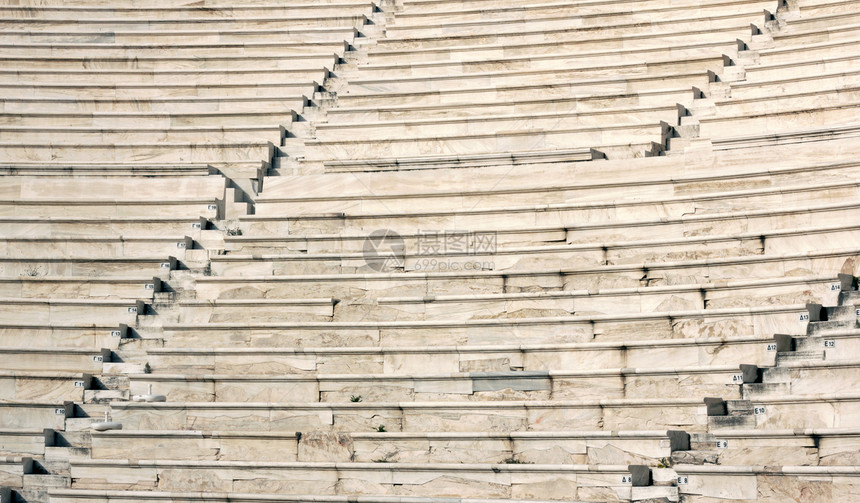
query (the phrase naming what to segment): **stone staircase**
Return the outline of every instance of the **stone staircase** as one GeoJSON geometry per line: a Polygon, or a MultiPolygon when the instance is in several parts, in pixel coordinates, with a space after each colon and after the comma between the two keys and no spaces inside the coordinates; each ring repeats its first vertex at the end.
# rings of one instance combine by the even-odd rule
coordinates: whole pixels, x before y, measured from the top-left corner
{"type": "Polygon", "coordinates": [[[836,0],[757,1],[555,1],[537,6],[516,0],[418,0],[297,4],[110,2],[0,4],[0,88],[0,244],[0,503],[156,501],[460,503],[797,501],[857,499],[860,321],[857,150],[852,121],[855,19],[850,3],[836,0]]]}

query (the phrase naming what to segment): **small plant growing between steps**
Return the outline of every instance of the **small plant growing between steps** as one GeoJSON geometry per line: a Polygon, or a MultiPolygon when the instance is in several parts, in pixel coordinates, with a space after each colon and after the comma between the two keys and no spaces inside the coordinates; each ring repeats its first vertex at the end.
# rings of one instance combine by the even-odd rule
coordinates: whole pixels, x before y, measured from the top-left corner
{"type": "Polygon", "coordinates": [[[376,429],[377,432],[387,432],[387,431],[384,425],[378,425],[376,429]]]}
{"type": "Polygon", "coordinates": [[[361,395],[352,395],[350,398],[350,402],[357,403],[362,401],[362,399],[363,399],[361,395]]]}
{"type": "Polygon", "coordinates": [[[31,266],[31,267],[26,268],[22,274],[22,276],[29,277],[38,277],[42,275],[41,269],[35,266],[31,266]]]}
{"type": "Polygon", "coordinates": [[[657,468],[670,468],[672,464],[670,460],[665,457],[664,457],[659,460],[659,461],[657,465],[657,468]]]}
{"type": "Polygon", "coordinates": [[[510,458],[505,459],[501,462],[504,464],[535,464],[532,462],[526,462],[518,459],[514,457],[510,457],[510,458]]]}
{"type": "Polygon", "coordinates": [[[375,463],[391,463],[392,461],[388,459],[384,458],[380,458],[376,459],[371,460],[375,463]]]}

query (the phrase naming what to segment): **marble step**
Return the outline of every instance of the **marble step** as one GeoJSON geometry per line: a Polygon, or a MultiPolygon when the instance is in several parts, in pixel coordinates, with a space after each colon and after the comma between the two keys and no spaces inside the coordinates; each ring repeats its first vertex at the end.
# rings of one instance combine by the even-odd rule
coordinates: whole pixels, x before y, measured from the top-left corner
{"type": "MultiPolygon", "coordinates": [[[[169,402],[283,402],[287,401],[314,402],[348,402],[355,396],[371,402],[398,402],[543,400],[642,399],[653,396],[690,398],[705,395],[718,395],[728,398],[738,398],[750,394],[747,383],[740,386],[735,378],[738,373],[737,365],[716,367],[668,368],[605,369],[584,371],[548,371],[478,372],[447,374],[429,374],[425,372],[405,375],[377,374],[339,374],[278,376],[272,375],[210,375],[130,374],[130,392],[134,395],[145,394],[151,385],[155,392],[166,395],[169,402]]],[[[826,368],[801,369],[793,381],[806,377],[806,389],[795,383],[796,393],[800,394],[813,386],[820,386],[819,373],[850,376],[857,366],[845,364],[837,368],[833,364],[826,368]]],[[[854,383],[832,388],[836,392],[849,392],[854,383]]]]}
{"type": "MultiPolygon", "coordinates": [[[[227,503],[252,501],[262,503],[300,503],[309,499],[322,503],[349,503],[355,501],[362,503],[450,503],[450,497],[387,496],[369,495],[357,497],[353,495],[327,496],[316,494],[310,495],[256,494],[249,498],[248,494],[198,492],[190,493],[184,491],[172,492],[144,491],[111,491],[74,489],[70,490],[61,490],[55,489],[50,491],[50,502],[55,503],[107,503],[118,498],[132,498],[141,502],[198,502],[227,503]]],[[[546,500],[507,498],[501,499],[472,498],[457,498],[460,503],[551,503],[556,500],[546,500]]],[[[584,503],[575,501],[571,500],[571,503],[584,503]]]]}
{"type": "MultiPolygon", "coordinates": [[[[214,348],[152,348],[137,356],[127,355],[125,349],[118,351],[124,359],[146,359],[154,373],[181,373],[187,376],[206,374],[241,374],[252,370],[260,374],[288,375],[317,373],[317,375],[355,372],[385,374],[413,374],[427,369],[427,362],[432,362],[433,368],[444,372],[479,372],[574,368],[584,370],[628,366],[654,366],[654,354],[663,354],[662,363],[685,366],[708,365],[732,365],[741,359],[752,364],[766,366],[774,364],[775,342],[767,337],[697,338],[696,339],[625,341],[618,342],[545,345],[441,346],[382,347],[377,349],[348,347],[340,348],[311,347],[295,348],[214,348]]],[[[839,346],[860,343],[860,332],[840,337],[839,346]]]]}
{"type": "Polygon", "coordinates": [[[93,432],[92,459],[125,459],[131,449],[142,459],[253,461],[271,458],[293,462],[322,461],[336,462],[459,463],[544,464],[652,464],[686,446],[687,433],[680,431],[607,431],[464,433],[429,433],[361,432],[325,433],[310,431],[303,432],[171,431],[123,431],[93,432]]]}
{"type": "MultiPolygon", "coordinates": [[[[167,474],[175,473],[187,481],[189,473],[200,473],[209,478],[217,471],[228,476],[219,484],[207,486],[220,491],[259,492],[276,491],[291,494],[319,493],[336,494],[339,480],[363,480],[385,494],[393,495],[405,490],[414,495],[430,496],[451,494],[442,483],[453,471],[464,481],[458,485],[458,494],[465,497],[488,496],[508,497],[517,495],[527,484],[529,494],[537,498],[559,497],[559,481],[564,481],[564,494],[569,497],[574,493],[590,494],[593,488],[619,493],[623,498],[632,497],[634,487],[647,486],[650,481],[650,472],[647,467],[635,469],[626,465],[602,465],[595,467],[580,465],[528,465],[444,464],[374,463],[288,463],[284,462],[140,461],[134,464],[118,460],[76,461],[72,466],[72,475],[80,489],[88,488],[88,478],[109,481],[101,488],[120,489],[123,485],[109,482],[120,477],[138,484],[149,484],[160,490],[180,490],[193,491],[203,487],[198,483],[177,483],[167,474]],[[269,474],[250,483],[243,481],[243,474],[249,472],[269,474]],[[578,484],[576,480],[589,479],[588,484],[578,484]],[[550,473],[553,480],[544,483],[550,473]]],[[[666,497],[678,490],[674,487],[663,487],[663,493],[666,497]]]]}

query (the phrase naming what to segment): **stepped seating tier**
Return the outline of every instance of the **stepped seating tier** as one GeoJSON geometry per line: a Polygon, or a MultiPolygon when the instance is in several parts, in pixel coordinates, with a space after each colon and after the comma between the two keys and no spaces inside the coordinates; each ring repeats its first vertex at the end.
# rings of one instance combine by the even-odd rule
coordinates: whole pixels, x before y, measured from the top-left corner
{"type": "Polygon", "coordinates": [[[64,401],[84,401],[84,390],[91,386],[92,375],[86,374],[81,374],[57,372],[11,372],[5,371],[0,373],[0,400],[29,400],[40,399],[64,401]]]}
{"type": "Polygon", "coordinates": [[[253,18],[271,14],[277,17],[313,15],[317,19],[323,16],[342,15],[352,12],[359,14],[365,13],[372,2],[338,0],[330,4],[322,3],[300,3],[286,6],[261,2],[243,5],[232,2],[228,5],[224,3],[209,5],[204,10],[195,5],[172,5],[168,7],[156,3],[136,2],[112,2],[108,5],[100,5],[96,2],[80,2],[70,5],[29,5],[26,1],[19,4],[25,7],[7,5],[0,7],[0,14],[5,18],[24,18],[31,17],[35,11],[40,19],[64,19],[76,14],[91,14],[97,19],[109,18],[114,21],[131,21],[137,19],[167,19],[180,17],[184,19],[229,18],[253,18]]]}
{"type": "Polygon", "coordinates": [[[56,256],[69,258],[73,253],[78,256],[88,256],[93,258],[106,256],[135,258],[150,257],[158,255],[168,256],[177,254],[177,244],[185,241],[185,236],[160,236],[122,236],[111,238],[86,238],[64,237],[60,238],[16,237],[11,237],[0,239],[0,248],[7,254],[7,258],[30,258],[34,255],[45,257],[56,256]]]}
{"type": "MultiPolygon", "coordinates": [[[[545,202],[536,199],[541,192],[560,192],[565,200],[602,201],[631,198],[631,194],[657,198],[772,187],[813,182],[844,182],[853,175],[856,164],[856,153],[834,151],[834,161],[822,162],[820,157],[810,156],[810,148],[795,145],[785,147],[785,151],[797,157],[785,162],[775,163],[773,158],[755,157],[761,164],[750,166],[751,153],[717,152],[714,157],[685,162],[679,157],[654,157],[637,160],[638,169],[626,161],[602,161],[596,164],[543,162],[526,166],[490,165],[476,169],[448,169],[443,176],[432,170],[403,173],[355,173],[348,176],[305,175],[312,183],[306,185],[295,183],[306,178],[291,176],[267,177],[264,183],[265,189],[257,199],[260,203],[293,203],[279,209],[298,214],[333,212],[359,207],[365,212],[382,211],[388,206],[391,212],[404,211],[426,197],[437,211],[445,208],[499,206],[515,195],[520,199],[512,199],[510,204],[519,206],[545,202]],[[589,181],[597,173],[608,173],[611,179],[589,181]],[[344,201],[361,206],[341,207],[344,201]],[[489,199],[498,193],[498,200],[489,199]],[[347,183],[357,179],[362,183],[347,183]],[[714,172],[718,165],[723,171],[714,172]]],[[[828,142],[831,149],[838,146],[828,142]]]]}
{"type": "Polygon", "coordinates": [[[224,99],[223,107],[229,106],[231,99],[250,99],[264,97],[286,97],[315,92],[319,85],[316,81],[304,81],[281,83],[268,83],[242,82],[230,84],[216,83],[205,85],[179,82],[154,84],[140,83],[97,83],[86,85],[51,82],[47,83],[0,83],[0,88],[5,92],[4,108],[11,100],[46,99],[78,101],[83,107],[90,100],[103,100],[114,103],[120,108],[130,95],[143,102],[155,100],[157,104],[159,99],[168,103],[188,103],[188,106],[211,106],[215,102],[220,103],[224,99]]]}
{"type": "MultiPolygon", "coordinates": [[[[659,249],[640,255],[629,251],[625,256],[619,253],[612,258],[618,262],[609,262],[602,243],[595,244],[492,248],[488,249],[414,252],[407,251],[383,256],[400,261],[392,263],[397,269],[409,271],[436,270],[516,270],[571,266],[581,268],[618,263],[636,263],[643,260],[668,261],[678,258],[659,249]]],[[[213,269],[217,274],[260,275],[297,274],[301,271],[312,271],[317,274],[371,272],[377,259],[373,254],[344,253],[290,254],[276,254],[257,257],[237,255],[213,256],[213,269]]],[[[720,214],[681,220],[662,225],[655,220],[628,227],[622,225],[592,224],[573,229],[564,229],[567,242],[588,242],[612,232],[620,235],[627,231],[627,236],[643,241],[649,236],[669,240],[677,240],[687,234],[695,234],[723,223],[727,230],[734,228],[746,233],[767,234],[764,228],[774,220],[767,211],[735,214],[733,219],[720,214]]],[[[787,211],[783,214],[786,228],[793,221],[801,225],[811,225],[814,220],[823,225],[832,225],[857,212],[856,203],[843,206],[815,207],[800,208],[787,211]]],[[[760,254],[761,241],[749,243],[754,249],[740,254],[760,254]]],[[[790,244],[781,250],[777,241],[773,250],[777,253],[797,251],[790,244]]],[[[711,255],[703,253],[704,257],[711,258],[725,255],[716,251],[711,255]]],[[[622,249],[631,246],[628,242],[615,245],[622,249]]]]}
{"type": "MultiPolygon", "coordinates": [[[[679,399],[605,399],[598,401],[526,401],[475,402],[321,403],[184,403],[156,404],[114,403],[111,407],[112,417],[122,422],[125,429],[195,429],[218,430],[239,428],[248,431],[374,431],[382,424],[389,431],[566,431],[574,427],[578,430],[617,430],[641,428],[646,425],[650,429],[684,429],[688,431],[703,431],[709,425],[709,419],[728,419],[735,429],[738,423],[733,416],[708,416],[706,407],[701,400],[679,399]]],[[[759,397],[754,402],[770,411],[765,415],[743,417],[752,420],[752,426],[761,429],[791,429],[809,427],[833,428],[852,421],[860,411],[860,397],[854,394],[828,395],[819,393],[817,397],[759,397]]]]}
{"type": "MultiPolygon", "coordinates": [[[[271,492],[336,494],[342,492],[381,491],[385,494],[433,495],[509,497],[558,498],[561,487],[568,496],[571,490],[588,497],[594,494],[611,494],[627,500],[632,494],[628,465],[602,465],[598,467],[583,465],[543,465],[519,466],[472,464],[453,464],[413,465],[405,463],[380,467],[378,463],[299,463],[273,462],[139,461],[134,465],[121,461],[101,461],[93,460],[73,463],[70,474],[78,487],[113,489],[134,489],[187,490],[183,479],[197,475],[209,478],[217,471],[225,475],[220,482],[213,481],[212,488],[218,491],[246,492],[251,490],[271,492]],[[444,489],[445,481],[454,475],[464,480],[458,489],[444,489]],[[110,483],[110,473],[115,474],[117,482],[110,483]],[[255,480],[248,480],[248,473],[255,473],[255,480]]],[[[673,493],[675,488],[666,488],[665,493],[673,493]]]]}
{"type": "MultiPolygon", "coordinates": [[[[584,202],[553,202],[545,204],[502,207],[491,207],[485,199],[476,197],[476,206],[460,208],[444,208],[431,198],[424,204],[419,200],[411,200],[411,210],[400,211],[307,213],[293,217],[282,215],[284,210],[296,205],[293,201],[259,202],[261,214],[244,218],[248,228],[270,222],[270,230],[279,230],[278,226],[294,234],[301,234],[305,228],[326,230],[331,229],[353,231],[356,240],[356,231],[370,229],[389,229],[402,234],[414,233],[421,229],[407,226],[416,224],[434,226],[438,229],[466,229],[470,232],[511,229],[519,225],[532,226],[565,225],[573,227],[569,222],[595,223],[612,219],[629,222],[641,221],[648,217],[673,218],[694,212],[698,215],[719,214],[730,216],[730,211],[759,211],[774,204],[793,205],[819,205],[826,202],[853,201],[857,195],[857,183],[852,181],[817,185],[789,186],[728,192],[658,198],[623,199],[606,201],[596,200],[584,202]]],[[[388,205],[384,200],[379,205],[388,205]]],[[[430,226],[426,232],[433,232],[430,226]]],[[[555,194],[548,194],[548,199],[555,194]]]]}
{"type": "MultiPolygon", "coordinates": [[[[729,330],[737,334],[763,335],[797,330],[801,319],[807,312],[805,305],[771,306],[645,313],[497,319],[407,321],[304,322],[280,323],[211,323],[206,328],[206,338],[219,347],[321,345],[323,341],[351,346],[425,345],[431,340],[443,345],[486,344],[498,337],[524,344],[586,342],[595,339],[601,342],[658,338],[700,337],[716,330],[729,330]]],[[[182,324],[164,323],[162,336],[173,345],[183,348],[200,340],[201,330],[198,324],[182,324]]]]}
{"type": "MultiPolygon", "coordinates": [[[[488,346],[472,345],[450,346],[396,346],[373,348],[304,347],[300,348],[229,348],[208,349],[163,347],[147,349],[147,361],[155,373],[180,373],[184,375],[198,375],[202,373],[241,374],[249,372],[272,374],[298,374],[303,375],[353,372],[395,374],[409,374],[424,371],[429,364],[438,371],[459,372],[484,371],[531,371],[574,368],[585,370],[618,367],[625,365],[641,366],[672,362],[686,366],[729,364],[743,358],[745,362],[765,367],[772,364],[775,358],[772,339],[753,336],[713,337],[613,342],[594,342],[566,344],[488,346]],[[654,362],[652,354],[660,354],[663,359],[654,362]]],[[[841,353],[849,354],[860,333],[848,330],[840,334],[829,333],[827,337],[838,341],[841,353]]]]}
{"type": "MultiPolygon", "coordinates": [[[[190,502],[188,501],[259,503],[278,503],[289,502],[294,503],[305,501],[309,498],[319,502],[342,503],[350,501],[358,501],[365,503],[426,503],[429,498],[423,497],[395,496],[361,496],[288,495],[267,493],[263,494],[257,493],[252,494],[196,492],[192,494],[185,492],[123,491],[51,489],[49,493],[52,502],[66,503],[86,501],[90,503],[95,502],[121,501],[125,500],[142,501],[174,501],[190,502]]],[[[503,502],[522,503],[550,503],[554,500],[516,499],[459,498],[464,503],[499,503],[503,502]]]]}
{"type": "Polygon", "coordinates": [[[138,308],[135,303],[124,300],[108,300],[100,299],[96,300],[38,299],[8,299],[0,298],[0,305],[3,309],[4,314],[0,314],[0,323],[12,323],[23,314],[31,323],[68,323],[86,316],[94,322],[99,324],[120,323],[133,323],[138,308]]]}
{"type": "Polygon", "coordinates": [[[155,41],[172,44],[205,43],[238,43],[243,41],[258,42],[339,42],[346,39],[351,39],[357,31],[355,27],[347,27],[318,28],[256,29],[257,30],[235,29],[185,30],[181,31],[167,30],[122,30],[110,31],[98,30],[69,32],[62,30],[58,31],[4,30],[0,35],[0,43],[28,44],[33,43],[49,44],[72,43],[97,43],[134,44],[151,43],[155,41]]]}
{"type": "Polygon", "coordinates": [[[8,457],[10,455],[24,456],[43,455],[45,452],[45,435],[44,430],[10,429],[2,429],[0,432],[0,454],[8,457]]]}
{"type": "Polygon", "coordinates": [[[765,372],[763,385],[737,385],[738,366],[678,368],[647,368],[607,369],[576,372],[556,371],[476,372],[462,374],[434,375],[337,374],[310,376],[244,376],[214,375],[190,376],[162,374],[129,375],[131,394],[145,394],[149,384],[160,390],[172,401],[281,402],[289,399],[305,402],[345,402],[357,395],[369,401],[442,401],[531,400],[584,400],[606,398],[641,398],[653,396],[659,391],[661,396],[678,397],[719,395],[725,399],[755,399],[786,392],[796,396],[814,396],[830,379],[829,390],[848,394],[856,386],[855,377],[859,366],[858,361],[809,362],[786,363],[779,373],[771,369],[765,372]]]}
{"type": "MultiPolygon", "coordinates": [[[[769,430],[721,430],[716,434],[694,434],[689,437],[682,431],[555,432],[493,433],[361,433],[337,434],[348,442],[340,452],[326,452],[314,447],[318,442],[328,440],[331,434],[299,432],[257,432],[133,431],[93,433],[93,459],[124,459],[127,450],[116,447],[119,439],[144,458],[157,457],[165,448],[170,449],[171,459],[208,460],[252,461],[266,455],[281,455],[285,461],[346,461],[371,462],[378,459],[400,462],[432,462],[439,451],[454,455],[464,463],[482,463],[518,459],[523,462],[546,463],[596,464],[613,460],[618,464],[639,464],[656,462],[674,455],[681,461],[697,454],[688,451],[709,451],[723,464],[743,464],[758,460],[761,465],[777,456],[788,456],[799,464],[838,466],[856,459],[849,444],[856,442],[857,429],[769,430]],[[727,441],[716,448],[717,440],[727,441]]],[[[8,439],[14,449],[45,450],[43,431],[0,431],[0,438],[8,439]]]]}
{"type": "Polygon", "coordinates": [[[858,109],[860,15],[848,0],[545,0],[314,0],[287,6],[265,1],[0,0],[0,503],[219,502],[509,503],[588,502],[671,503],[854,501],[858,496],[860,420],[860,266],[858,109]]]}
{"type": "Polygon", "coordinates": [[[693,281],[704,282],[714,275],[727,279],[770,278],[788,273],[815,274],[830,270],[839,270],[854,263],[858,249],[784,255],[737,257],[670,262],[649,262],[623,265],[574,268],[534,269],[519,271],[482,271],[379,273],[331,275],[313,274],[287,276],[263,275],[259,276],[197,277],[195,287],[200,298],[212,299],[225,298],[282,298],[292,296],[312,296],[327,295],[342,299],[365,296],[494,293],[530,291],[536,288],[558,290],[613,288],[683,284],[693,281]]]}
{"type": "Polygon", "coordinates": [[[67,217],[51,216],[50,218],[30,217],[0,217],[0,229],[5,236],[24,237],[36,235],[41,236],[103,236],[107,237],[126,236],[149,236],[160,231],[172,235],[187,235],[194,236],[200,233],[205,219],[198,217],[142,217],[138,216],[128,217],[67,217]]]}
{"type": "Polygon", "coordinates": [[[579,313],[622,313],[663,311],[667,307],[681,307],[709,309],[793,301],[834,303],[841,283],[831,276],[762,281],[730,282],[719,284],[693,284],[619,289],[525,292],[497,294],[440,295],[413,297],[384,297],[354,296],[348,299],[236,299],[179,301],[179,319],[184,322],[215,322],[235,320],[237,316],[249,321],[292,321],[306,319],[345,321],[354,317],[358,319],[370,307],[377,309],[376,319],[418,320],[423,319],[470,319],[514,316],[518,313],[557,315],[579,313]]]}
{"type": "Polygon", "coordinates": [[[493,433],[396,433],[359,432],[340,435],[348,442],[340,452],[326,452],[315,447],[319,442],[328,440],[332,435],[310,432],[280,432],[262,433],[179,431],[119,431],[93,434],[93,459],[124,459],[127,451],[116,448],[119,439],[144,458],[160,457],[162,448],[170,448],[171,459],[208,460],[253,461],[263,456],[280,456],[285,461],[330,461],[339,462],[354,461],[368,463],[378,459],[409,463],[444,462],[449,452],[465,463],[499,463],[507,459],[521,459],[523,463],[554,464],[596,464],[613,460],[612,464],[638,464],[658,461],[684,445],[686,433],[677,431],[562,432],[530,432],[503,434],[493,433]]]}

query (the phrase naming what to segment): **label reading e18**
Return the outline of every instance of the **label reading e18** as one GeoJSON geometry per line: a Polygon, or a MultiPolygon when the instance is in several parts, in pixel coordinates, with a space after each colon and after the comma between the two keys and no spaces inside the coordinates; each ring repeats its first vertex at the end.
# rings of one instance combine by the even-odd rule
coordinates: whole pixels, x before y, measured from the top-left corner
{"type": "Polygon", "coordinates": [[[766,413],[766,407],[764,406],[754,406],[753,411],[755,416],[756,415],[762,415],[766,413]]]}

